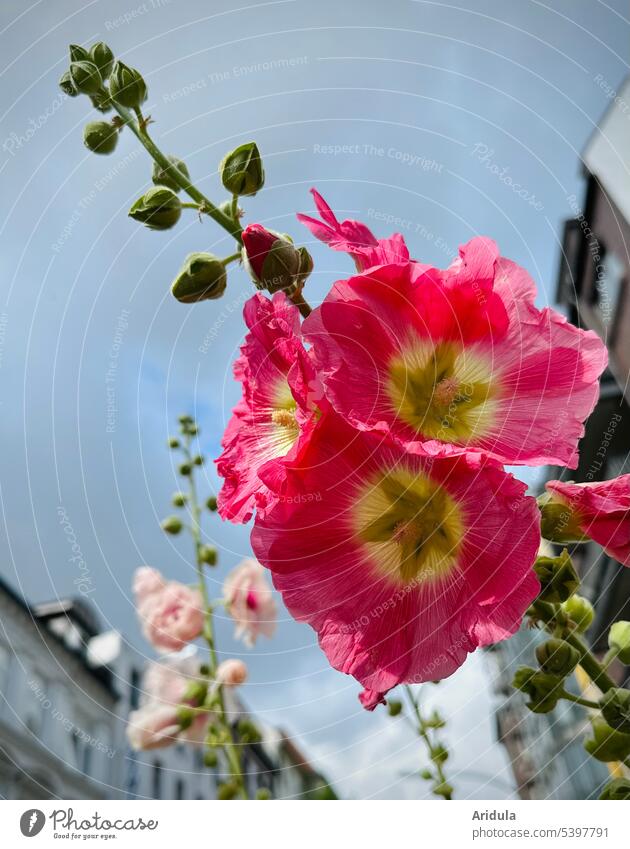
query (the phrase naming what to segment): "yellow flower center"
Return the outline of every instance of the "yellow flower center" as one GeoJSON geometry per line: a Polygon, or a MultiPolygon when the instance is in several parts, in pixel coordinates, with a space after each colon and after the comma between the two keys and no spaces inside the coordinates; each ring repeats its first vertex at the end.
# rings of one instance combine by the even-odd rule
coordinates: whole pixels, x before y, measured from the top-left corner
{"type": "Polygon", "coordinates": [[[464,533],[464,522],[461,508],[445,489],[425,474],[398,467],[375,475],[358,494],[352,513],[353,531],[367,549],[370,561],[379,572],[397,584],[438,580],[447,576],[456,564],[464,533]]]}
{"type": "Polygon", "coordinates": [[[473,444],[490,432],[497,417],[498,403],[496,382],[493,378],[490,362],[480,353],[452,342],[436,343],[415,336],[390,360],[386,388],[390,410],[418,434],[426,437],[459,444],[473,444]]]}

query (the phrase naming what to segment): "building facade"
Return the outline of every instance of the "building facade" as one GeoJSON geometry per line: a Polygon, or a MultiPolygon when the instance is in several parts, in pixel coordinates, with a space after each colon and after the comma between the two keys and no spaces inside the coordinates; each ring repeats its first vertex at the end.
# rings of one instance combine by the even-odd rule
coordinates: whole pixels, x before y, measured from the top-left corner
{"type": "MultiPolygon", "coordinates": [[[[204,766],[202,745],[179,744],[147,752],[135,752],[129,747],[126,736],[127,716],[138,707],[146,659],[116,631],[101,632],[91,605],[81,600],[61,600],[32,606],[0,578],[0,799],[216,799],[219,784],[226,779],[227,767],[220,759],[214,770],[204,766]]],[[[290,741],[272,728],[261,727],[262,743],[242,747],[242,761],[250,798],[263,786],[276,798],[336,798],[326,782],[292,743],[293,761],[285,755],[290,741]]],[[[230,696],[229,711],[235,722],[248,716],[242,704],[230,696]]]]}
{"type": "MultiPolygon", "coordinates": [[[[589,420],[579,447],[580,461],[577,470],[547,468],[545,477],[588,482],[608,479],[630,472],[630,149],[628,141],[630,134],[630,82],[628,78],[614,98],[583,152],[584,197],[568,197],[573,216],[564,223],[556,302],[573,324],[596,332],[607,345],[610,363],[602,378],[598,404],[589,420]]],[[[497,711],[497,734],[508,750],[521,796],[525,798],[596,798],[603,783],[613,774],[624,774],[620,765],[606,766],[585,755],[582,742],[589,726],[584,709],[567,704],[546,715],[530,714],[520,693],[513,693],[509,684],[517,665],[536,665],[532,654],[539,636],[523,630],[492,653],[496,665],[498,694],[505,700],[497,711]]],[[[601,656],[606,651],[609,626],[617,619],[630,620],[630,570],[607,556],[598,545],[591,543],[574,547],[571,553],[582,580],[581,592],[594,604],[596,615],[587,637],[594,652],[601,656]]],[[[610,672],[619,684],[628,684],[630,670],[615,660],[610,672]]],[[[573,680],[575,691],[588,685],[586,681],[573,680]]],[[[558,436],[562,437],[560,410],[558,436]]]]}

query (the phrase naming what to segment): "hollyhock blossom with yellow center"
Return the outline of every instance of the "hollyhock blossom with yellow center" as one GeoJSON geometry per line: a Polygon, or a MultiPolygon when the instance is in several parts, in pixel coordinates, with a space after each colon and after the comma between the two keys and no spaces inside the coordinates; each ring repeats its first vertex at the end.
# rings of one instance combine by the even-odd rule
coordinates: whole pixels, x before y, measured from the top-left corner
{"type": "Polygon", "coordinates": [[[270,638],[275,634],[277,611],[271,589],[267,582],[265,571],[261,564],[251,558],[247,558],[228,574],[224,583],[223,592],[227,610],[236,623],[235,635],[237,639],[242,639],[248,647],[252,647],[260,635],[270,638]]]}
{"type": "MultiPolygon", "coordinates": [[[[244,317],[249,330],[234,368],[235,378],[243,384],[243,396],[235,408],[222,440],[223,452],[216,462],[218,472],[225,480],[218,497],[218,510],[222,518],[237,522],[248,522],[257,503],[264,504],[269,492],[258,474],[269,461],[296,456],[306,443],[318,419],[323,393],[301,337],[300,317],[297,309],[281,291],[270,299],[261,294],[254,295],[244,306],[244,317]]],[[[282,476],[282,464],[273,464],[274,472],[282,476]]]]}
{"type": "Polygon", "coordinates": [[[551,463],[576,467],[578,441],[584,432],[583,423],[598,400],[598,379],[607,363],[606,348],[596,334],[579,330],[551,309],[539,309],[534,305],[535,285],[525,270],[500,256],[494,241],[477,237],[460,249],[460,257],[445,271],[412,262],[381,265],[359,275],[336,283],[322,304],[304,321],[303,334],[312,343],[315,360],[328,398],[335,410],[359,429],[387,433],[411,449],[428,454],[454,454],[469,451],[483,452],[503,463],[538,465],[551,463]]]}
{"type": "Polygon", "coordinates": [[[309,623],[318,634],[320,644],[334,668],[354,676],[366,688],[361,698],[364,705],[372,709],[396,684],[440,679],[452,674],[475,648],[502,640],[516,631],[527,608],[540,589],[532,567],[540,542],[540,520],[535,499],[525,496],[525,486],[483,455],[432,457],[410,452],[379,434],[356,431],[329,412],[314,433],[304,454],[288,464],[278,498],[257,514],[252,536],[252,547],[259,561],[271,570],[274,584],[295,619],[309,623]],[[308,500],[309,493],[319,493],[320,499],[308,500]]]}

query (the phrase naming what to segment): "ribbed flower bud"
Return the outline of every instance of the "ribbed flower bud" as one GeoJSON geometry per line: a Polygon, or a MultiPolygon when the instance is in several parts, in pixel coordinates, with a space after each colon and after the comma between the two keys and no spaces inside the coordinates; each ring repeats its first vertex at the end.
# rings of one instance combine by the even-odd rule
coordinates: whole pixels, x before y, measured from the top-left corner
{"type": "Polygon", "coordinates": [[[181,187],[173,177],[173,173],[177,172],[188,181],[190,176],[186,164],[175,156],[169,155],[168,158],[170,164],[167,168],[163,168],[159,163],[155,162],[153,168],[152,179],[154,184],[166,186],[176,192],[181,191],[181,187]]]}
{"type": "Polygon", "coordinates": [[[520,667],[516,672],[512,683],[514,687],[527,695],[529,699],[527,706],[533,713],[547,713],[555,708],[563,690],[563,679],[554,675],[528,667],[520,667]]]}
{"type": "Polygon", "coordinates": [[[69,71],[72,82],[77,92],[85,94],[95,94],[102,90],[102,80],[99,71],[95,64],[90,61],[83,60],[71,63],[69,71]]]}
{"type": "Polygon", "coordinates": [[[72,80],[69,69],[61,76],[59,82],[59,86],[64,93],[70,97],[76,97],[79,93],[76,89],[72,80]]]}
{"type": "Polygon", "coordinates": [[[254,195],[263,187],[265,178],[264,169],[258,148],[255,142],[248,142],[238,147],[226,155],[220,164],[219,171],[223,185],[231,194],[242,196],[249,196],[254,195]]]}
{"type": "Polygon", "coordinates": [[[592,720],[592,729],[593,737],[585,741],[584,746],[587,752],[601,762],[622,761],[630,754],[630,734],[624,734],[610,727],[604,719],[596,716],[592,720]]]}
{"type": "Polygon", "coordinates": [[[112,124],[104,121],[90,122],[85,126],[83,136],[85,146],[94,153],[103,154],[108,154],[113,152],[116,147],[118,140],[118,131],[112,124]]]}
{"type": "Polygon", "coordinates": [[[193,303],[209,299],[217,299],[224,294],[227,284],[227,275],[225,267],[219,258],[209,253],[193,253],[187,257],[182,268],[172,284],[171,291],[174,297],[182,303],[193,303]]]}
{"type": "Polygon", "coordinates": [[[147,95],[147,88],[142,76],[137,70],[129,67],[118,59],[115,63],[111,73],[110,84],[110,93],[113,98],[118,104],[132,109],[139,108],[146,99],[147,95]]]}
{"type": "Polygon", "coordinates": [[[141,222],[151,229],[160,230],[168,229],[174,226],[181,216],[181,203],[177,195],[171,190],[163,186],[157,186],[150,189],[134,203],[128,213],[133,219],[141,222]]]}
{"type": "Polygon", "coordinates": [[[618,621],[613,624],[610,629],[608,639],[609,648],[614,651],[621,662],[630,666],[630,622],[624,621],[618,621]]]}
{"type": "Polygon", "coordinates": [[[114,63],[114,55],[109,46],[102,42],[97,42],[89,49],[89,59],[95,64],[98,69],[102,79],[105,80],[110,76],[114,63]]]}
{"type": "Polygon", "coordinates": [[[630,779],[624,778],[618,778],[609,782],[604,788],[599,798],[601,800],[616,800],[614,801],[630,800],[630,779]]]}
{"type": "Polygon", "coordinates": [[[214,547],[207,545],[202,545],[199,549],[199,558],[200,562],[204,563],[211,566],[215,566],[217,562],[217,551],[214,547]]]}
{"type": "Polygon", "coordinates": [[[560,603],[566,600],[578,590],[580,582],[567,549],[564,549],[558,557],[541,556],[537,558],[534,564],[534,569],[541,585],[540,600],[555,603],[560,603]]]}
{"type": "Polygon", "coordinates": [[[389,716],[394,717],[398,716],[402,711],[402,704],[399,700],[391,699],[387,699],[387,708],[389,716]]]}
{"type": "Polygon", "coordinates": [[[256,286],[269,292],[284,291],[289,295],[298,290],[300,269],[303,262],[302,256],[287,237],[265,228],[259,224],[251,224],[242,233],[243,245],[242,256],[244,265],[256,286]]]}
{"type": "Polygon", "coordinates": [[[580,655],[578,651],[568,643],[563,640],[553,638],[548,640],[536,648],[536,657],[543,671],[555,675],[565,677],[572,673],[579,661],[580,655]]]}
{"type": "Polygon", "coordinates": [[[109,94],[104,90],[103,92],[99,92],[93,95],[90,95],[90,100],[93,107],[102,113],[110,112],[113,108],[109,94]]]}
{"type": "Polygon", "coordinates": [[[588,630],[594,618],[594,609],[592,605],[585,597],[574,595],[562,604],[562,608],[569,618],[575,625],[578,632],[582,633],[588,630]]]}
{"type": "Polygon", "coordinates": [[[216,512],[218,508],[217,498],[214,496],[210,496],[206,501],[206,506],[208,510],[212,512],[216,512]]]}
{"type": "Polygon", "coordinates": [[[172,535],[176,535],[180,533],[182,529],[183,525],[181,521],[178,516],[173,515],[166,518],[161,522],[161,526],[163,530],[167,533],[172,535]]]}
{"type": "Polygon", "coordinates": [[[85,60],[90,60],[89,51],[85,48],[79,45],[71,44],[69,47],[69,52],[70,62],[77,62],[85,60]]]}
{"type": "Polygon", "coordinates": [[[611,727],[626,734],[630,734],[630,691],[623,688],[612,688],[602,695],[600,702],[601,711],[604,718],[611,727]]]}
{"type": "Polygon", "coordinates": [[[537,500],[541,515],[541,534],[547,540],[561,544],[584,541],[586,538],[579,524],[579,516],[573,507],[548,491],[539,496],[537,500]]]}

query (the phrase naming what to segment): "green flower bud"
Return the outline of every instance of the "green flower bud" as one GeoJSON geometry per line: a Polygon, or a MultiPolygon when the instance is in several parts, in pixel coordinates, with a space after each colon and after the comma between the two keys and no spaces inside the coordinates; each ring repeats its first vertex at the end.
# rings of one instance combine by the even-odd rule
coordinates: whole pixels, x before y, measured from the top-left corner
{"type": "Polygon", "coordinates": [[[225,156],[219,166],[219,171],[223,185],[227,191],[234,195],[245,196],[255,195],[264,185],[265,176],[262,162],[258,148],[255,142],[248,142],[238,147],[225,156]]]}
{"type": "Polygon", "coordinates": [[[306,248],[302,246],[303,247],[298,248],[299,260],[298,270],[296,282],[299,287],[302,288],[307,278],[311,273],[314,267],[313,259],[306,248]]]}
{"type": "Polygon", "coordinates": [[[453,787],[447,782],[442,782],[435,785],[432,789],[433,795],[441,796],[446,799],[450,799],[454,791],[453,787]]]}
{"type": "Polygon", "coordinates": [[[533,669],[529,667],[520,667],[516,672],[512,683],[514,687],[527,695],[529,699],[527,706],[533,713],[547,713],[555,708],[563,690],[563,679],[555,675],[533,669]]]}
{"type": "Polygon", "coordinates": [[[566,600],[578,590],[580,582],[567,549],[565,549],[556,557],[539,556],[535,561],[534,569],[541,584],[540,600],[555,603],[560,603],[566,600]]]}
{"type": "Polygon", "coordinates": [[[214,496],[210,496],[206,501],[206,506],[208,510],[212,512],[216,512],[218,507],[217,502],[217,498],[214,496]]]}
{"type": "Polygon", "coordinates": [[[110,112],[113,108],[109,96],[107,92],[98,93],[90,96],[90,100],[94,108],[103,113],[110,112]]]}
{"type": "Polygon", "coordinates": [[[579,652],[568,643],[559,639],[550,639],[536,648],[536,657],[543,671],[549,673],[563,677],[571,674],[579,662],[580,656],[579,652]]]}
{"type": "Polygon", "coordinates": [[[204,754],[204,765],[207,767],[212,769],[216,767],[218,763],[218,758],[216,752],[211,749],[207,749],[204,754]]]}
{"type": "Polygon", "coordinates": [[[623,688],[612,688],[602,695],[600,699],[600,706],[602,714],[607,723],[613,728],[625,734],[630,734],[630,691],[623,688]]]}
{"type": "Polygon", "coordinates": [[[388,699],[387,702],[387,707],[389,716],[394,717],[398,716],[402,711],[403,706],[401,701],[392,699],[388,699]]]}
{"type": "Polygon", "coordinates": [[[195,710],[185,706],[181,706],[177,708],[176,714],[181,730],[185,730],[191,726],[196,716],[195,710]]]}
{"type": "Polygon", "coordinates": [[[574,595],[562,604],[562,608],[569,618],[575,625],[577,631],[582,633],[588,630],[594,618],[594,609],[592,605],[585,597],[574,595]]]}
{"type": "Polygon", "coordinates": [[[438,729],[444,727],[446,724],[445,720],[441,717],[437,711],[433,711],[431,717],[424,721],[424,725],[428,728],[438,729]]]}
{"type": "Polygon", "coordinates": [[[428,769],[422,769],[420,773],[420,777],[425,780],[429,780],[433,779],[433,773],[428,769]]]}
{"type": "Polygon", "coordinates": [[[77,62],[87,60],[91,61],[88,50],[79,45],[71,44],[69,47],[69,52],[70,62],[77,62]]]}
{"type": "Polygon", "coordinates": [[[168,447],[172,449],[176,449],[180,447],[180,443],[178,439],[174,437],[170,437],[168,441],[168,447]]]}
{"type": "Polygon", "coordinates": [[[172,497],[172,504],[177,507],[184,507],[187,502],[188,497],[185,493],[181,492],[175,492],[172,497]]]}
{"type": "Polygon", "coordinates": [[[449,755],[448,751],[443,745],[439,744],[432,747],[430,752],[430,756],[432,760],[436,763],[444,763],[448,759],[449,755]]]}
{"type": "Polygon", "coordinates": [[[613,624],[610,629],[608,639],[608,644],[611,650],[615,652],[620,661],[626,665],[630,665],[630,622],[624,621],[618,621],[613,624]]]}
{"type": "Polygon", "coordinates": [[[180,475],[184,476],[188,476],[191,474],[192,468],[191,464],[187,463],[181,463],[178,470],[180,475]]]}
{"type": "Polygon", "coordinates": [[[600,800],[616,800],[614,801],[630,800],[630,779],[624,778],[618,778],[609,782],[604,788],[600,796],[600,800]]]}
{"type": "Polygon", "coordinates": [[[90,122],[85,126],[83,136],[85,146],[94,153],[101,154],[109,154],[113,152],[116,147],[118,140],[118,130],[110,123],[103,121],[90,122]]]}
{"type": "Polygon", "coordinates": [[[128,213],[130,217],[144,224],[151,229],[160,230],[168,229],[174,226],[181,216],[181,203],[177,195],[166,187],[158,186],[150,189],[134,203],[128,213]]]}
{"type": "Polygon", "coordinates": [[[169,516],[162,521],[161,524],[162,529],[167,533],[172,535],[176,535],[180,533],[182,529],[183,525],[179,517],[175,516],[169,516]]]}
{"type": "Polygon", "coordinates": [[[96,65],[103,80],[107,80],[111,73],[114,62],[114,55],[110,48],[103,42],[96,42],[89,50],[89,59],[96,65]]]}
{"type": "Polygon", "coordinates": [[[182,426],[187,425],[193,424],[194,420],[190,415],[186,414],[181,414],[183,415],[178,416],[178,421],[182,426]]]}
{"type": "Polygon", "coordinates": [[[258,224],[250,224],[242,233],[243,246],[242,253],[243,264],[258,289],[265,289],[271,293],[282,290],[290,295],[300,288],[299,279],[300,267],[304,260],[289,238],[274,231],[269,230],[258,224]]]}
{"type": "Polygon", "coordinates": [[[72,80],[69,70],[68,69],[61,77],[59,81],[59,86],[66,95],[70,97],[76,97],[79,93],[76,89],[72,80]]]}
{"type": "Polygon", "coordinates": [[[206,698],[208,687],[207,682],[193,680],[188,683],[183,696],[183,701],[189,704],[197,707],[203,704],[206,698]]]}
{"type": "Polygon", "coordinates": [[[267,800],[271,799],[271,793],[269,789],[265,787],[259,787],[256,792],[256,800],[267,800]]]}
{"type": "Polygon", "coordinates": [[[624,734],[612,728],[600,717],[595,717],[592,721],[593,738],[585,741],[584,747],[588,753],[601,762],[622,761],[630,754],[630,734],[624,734]]]}
{"type": "Polygon", "coordinates": [[[102,90],[102,80],[97,67],[90,61],[84,60],[71,63],[69,73],[73,84],[77,92],[85,94],[96,94],[102,90]]]}
{"type": "Polygon", "coordinates": [[[238,732],[241,743],[246,744],[253,744],[261,741],[261,737],[260,731],[254,723],[247,719],[241,719],[238,723],[238,732]]]}
{"type": "Polygon", "coordinates": [[[233,782],[226,782],[218,785],[218,789],[217,796],[219,800],[231,800],[235,798],[238,792],[238,786],[233,782]]]}
{"type": "Polygon", "coordinates": [[[225,267],[219,258],[209,253],[193,253],[187,257],[181,270],[171,286],[171,292],[176,299],[183,303],[194,303],[209,299],[216,299],[222,296],[227,286],[227,275],[225,267]]]}
{"type": "Polygon", "coordinates": [[[199,558],[200,562],[204,563],[211,566],[215,566],[217,562],[217,557],[218,557],[216,549],[214,547],[207,545],[202,545],[199,549],[199,558]]]}
{"type": "Polygon", "coordinates": [[[147,98],[147,87],[140,73],[135,69],[129,67],[119,60],[117,60],[114,65],[111,74],[109,91],[112,97],[118,104],[131,109],[138,109],[147,98]]]}
{"type": "Polygon", "coordinates": [[[193,459],[193,463],[198,466],[202,466],[203,465],[205,461],[203,456],[201,455],[196,455],[193,459]]]}
{"type": "Polygon", "coordinates": [[[202,664],[200,667],[200,674],[206,676],[210,675],[210,668],[208,664],[202,664]]]}
{"type": "Polygon", "coordinates": [[[173,177],[174,172],[177,172],[188,181],[190,177],[188,169],[185,163],[181,160],[174,156],[169,155],[167,158],[171,164],[167,168],[163,168],[159,163],[155,162],[153,168],[152,179],[154,184],[166,186],[176,192],[180,191],[181,187],[177,181],[173,177]]]}
{"type": "Polygon", "coordinates": [[[580,518],[577,512],[552,493],[546,492],[539,496],[537,500],[541,515],[541,535],[547,540],[561,544],[566,543],[582,542],[588,538],[583,532],[579,525],[580,518]]]}

